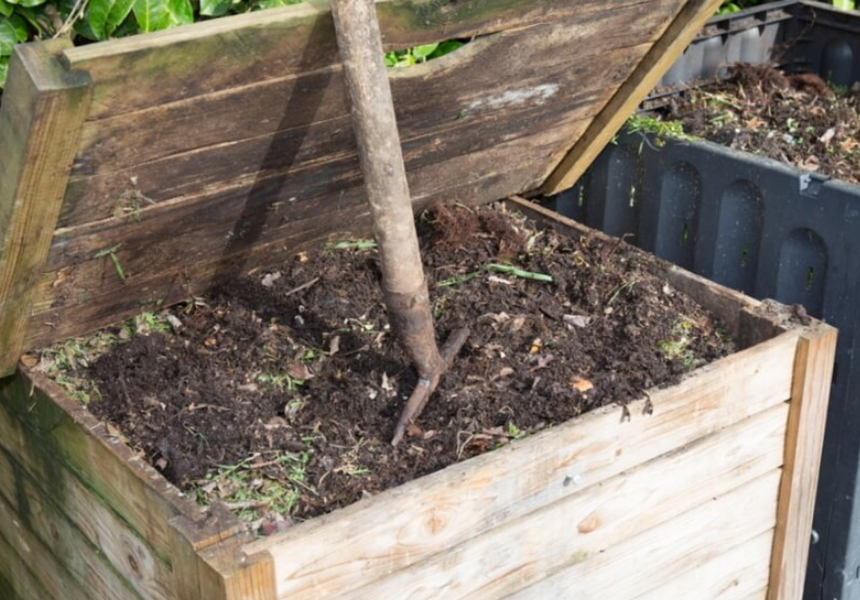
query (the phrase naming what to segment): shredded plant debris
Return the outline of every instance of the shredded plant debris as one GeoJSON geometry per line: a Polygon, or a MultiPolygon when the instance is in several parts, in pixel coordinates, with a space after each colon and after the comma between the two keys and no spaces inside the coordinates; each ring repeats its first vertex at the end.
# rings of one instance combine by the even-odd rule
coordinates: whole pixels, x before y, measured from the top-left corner
{"type": "Polygon", "coordinates": [[[443,207],[424,215],[418,224],[440,338],[467,323],[473,331],[453,370],[446,375],[433,401],[397,449],[389,443],[395,420],[416,379],[405,355],[392,339],[382,302],[376,248],[366,243],[333,244],[316,253],[302,253],[281,267],[225,286],[205,298],[158,313],[145,313],[127,324],[84,339],[66,341],[27,360],[58,381],[168,478],[204,506],[223,501],[260,534],[269,534],[468,458],[505,445],[604,405],[628,403],[651,387],[673,384],[686,372],[732,351],[732,345],[713,318],[692,300],[652,274],[653,259],[621,242],[605,244],[589,237],[577,240],[535,227],[522,216],[507,213],[503,206],[478,208],[443,207]]]}
{"type": "Polygon", "coordinates": [[[672,101],[662,114],[667,121],[679,121],[686,133],[737,149],[763,155],[811,171],[851,183],[860,183],[860,86],[849,89],[834,88],[813,73],[788,75],[768,64],[754,66],[741,63],[730,67],[729,77],[686,92],[683,96],[672,101]]]}

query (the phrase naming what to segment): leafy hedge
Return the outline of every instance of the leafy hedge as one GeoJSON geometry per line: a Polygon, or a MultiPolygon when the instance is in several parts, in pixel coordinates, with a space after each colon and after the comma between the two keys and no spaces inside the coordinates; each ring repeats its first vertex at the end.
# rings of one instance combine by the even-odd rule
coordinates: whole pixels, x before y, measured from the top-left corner
{"type": "MultiPolygon", "coordinates": [[[[14,44],[36,39],[69,36],[78,44],[155,31],[211,18],[300,3],[304,0],[0,0],[0,90],[4,85],[10,57],[14,44]]],[[[423,46],[388,54],[385,59],[389,66],[406,66],[441,56],[461,46],[463,42],[452,41],[423,46]]],[[[766,3],[771,0],[725,0],[717,14],[731,13],[753,6],[766,3]]],[[[841,8],[853,8],[854,0],[832,0],[841,8]]]]}

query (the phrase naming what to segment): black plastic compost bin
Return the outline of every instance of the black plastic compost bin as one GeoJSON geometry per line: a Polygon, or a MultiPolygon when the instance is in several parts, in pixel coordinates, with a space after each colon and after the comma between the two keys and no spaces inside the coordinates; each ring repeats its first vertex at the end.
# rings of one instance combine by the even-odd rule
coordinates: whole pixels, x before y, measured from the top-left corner
{"type": "MultiPolygon", "coordinates": [[[[860,362],[853,360],[860,349],[860,187],[833,181],[783,164],[705,142],[668,141],[663,148],[641,134],[625,134],[606,149],[574,189],[554,199],[558,212],[616,236],[629,235],[628,241],[717,282],[758,297],[805,305],[809,313],[839,327],[840,332],[805,594],[805,600],[860,600],[860,362]]],[[[793,1],[776,3],[714,19],[667,74],[644,106],[651,107],[699,80],[722,75],[725,65],[738,61],[757,63],[771,60],[790,72],[813,72],[838,85],[849,86],[860,80],[860,13],[841,13],[828,5],[793,1]]]]}

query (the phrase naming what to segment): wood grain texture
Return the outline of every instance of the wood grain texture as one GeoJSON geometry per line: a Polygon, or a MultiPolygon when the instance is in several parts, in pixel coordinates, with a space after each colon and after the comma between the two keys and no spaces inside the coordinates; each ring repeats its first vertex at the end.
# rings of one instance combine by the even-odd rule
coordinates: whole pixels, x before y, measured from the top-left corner
{"type": "MultiPolygon", "coordinates": [[[[348,166],[355,169],[355,146],[341,69],[338,65],[288,78],[228,90],[86,124],[60,224],[67,227],[112,216],[123,193],[135,190],[158,202],[198,192],[205,188],[246,178],[257,179],[286,170],[293,172],[349,158],[348,166]]],[[[455,156],[572,121],[592,118],[648,50],[657,30],[677,9],[677,0],[652,0],[641,4],[596,13],[587,20],[559,20],[480,39],[446,57],[407,69],[393,71],[391,77],[400,130],[408,153],[455,156]]]]}
{"type": "Polygon", "coordinates": [[[795,600],[802,597],[811,537],[813,515],[836,346],[837,332],[831,327],[822,324],[808,330],[800,339],[797,354],[786,445],[785,469],[780,494],[779,511],[773,550],[770,586],[768,596],[769,600],[795,600]]]}
{"type": "Polygon", "coordinates": [[[572,600],[627,600],[661,585],[669,573],[687,570],[722,554],[725,549],[741,544],[773,529],[776,519],[776,506],[781,470],[776,470],[767,475],[685,513],[666,523],[634,536],[596,556],[583,560],[572,557],[571,565],[535,585],[507,597],[512,600],[572,600]]]}
{"type": "Polygon", "coordinates": [[[327,516],[296,527],[286,533],[251,545],[249,552],[271,552],[275,562],[279,598],[305,589],[331,595],[409,566],[492,529],[577,492],[780,403],[789,397],[796,342],[796,334],[789,333],[761,345],[709,365],[672,389],[651,391],[654,415],[643,414],[646,400],[630,403],[630,421],[622,421],[618,407],[602,409],[509,447],[452,467],[327,516]],[[642,449],[636,453],[626,451],[630,446],[642,449]],[[514,472],[525,476],[512,478],[505,475],[514,472]]]}
{"type": "MultiPolygon", "coordinates": [[[[90,600],[94,597],[72,577],[64,567],[64,559],[53,554],[50,547],[46,545],[33,534],[26,525],[17,519],[14,512],[4,498],[0,495],[0,557],[4,554],[10,557],[11,565],[24,565],[23,569],[10,574],[19,586],[22,594],[43,591],[44,596],[25,596],[25,600],[40,600],[44,598],[59,600],[90,600]],[[17,582],[17,576],[21,576],[21,583],[17,582]]],[[[5,570],[0,566],[0,572],[5,570]]]]}
{"type": "MultiPolygon", "coordinates": [[[[300,250],[320,246],[333,237],[369,236],[371,224],[358,171],[350,184],[312,174],[305,178],[278,178],[186,201],[166,203],[142,214],[139,223],[132,217],[95,223],[72,235],[58,231],[49,268],[38,289],[43,300],[36,304],[28,347],[37,347],[117,321],[140,312],[145,306],[164,305],[187,299],[242,274],[288,261],[300,250]],[[127,278],[120,280],[109,258],[95,256],[122,242],[116,252],[127,278]],[[176,223],[183,223],[183,236],[175,235],[176,223]],[[285,191],[302,197],[292,203],[285,191]],[[331,206],[320,211],[320,204],[331,206]]],[[[551,130],[412,171],[409,179],[417,212],[436,201],[455,201],[470,204],[498,199],[511,189],[527,190],[538,179],[545,152],[566,136],[565,130],[551,130]],[[489,165],[506,165],[510,169],[487,171],[489,165]]]]}
{"type": "MultiPolygon", "coordinates": [[[[662,526],[684,513],[769,473],[782,465],[788,406],[782,404],[596,485],[589,486],[567,498],[492,530],[418,564],[356,590],[336,594],[340,598],[432,599],[439,598],[500,598],[533,584],[569,564],[572,559],[585,561],[653,527],[662,526]]],[[[768,543],[746,558],[763,570],[766,584],[772,540],[771,534],[768,543]]],[[[319,597],[312,589],[283,596],[296,599],[319,597]]],[[[710,598],[703,588],[699,594],[668,595],[663,598],[710,598]]],[[[722,570],[704,579],[709,583],[727,581],[722,570]]],[[[629,446],[625,452],[640,453],[642,448],[629,446]]],[[[753,591],[761,584],[760,580],[748,591],[753,591]]],[[[734,566],[748,563],[736,560],[734,566]]]]}
{"type": "Polygon", "coordinates": [[[22,351],[32,309],[34,291],[48,254],[78,141],[78,135],[89,108],[91,81],[85,74],[66,72],[55,57],[69,42],[17,45],[10,62],[8,80],[4,96],[9,99],[0,109],[0,135],[4,148],[0,156],[0,341],[0,376],[9,374],[14,368],[22,351]]]}
{"type": "Polygon", "coordinates": [[[660,39],[652,48],[634,73],[616,93],[595,120],[586,134],[576,141],[560,162],[548,171],[548,177],[542,189],[545,194],[557,194],[573,186],[603,149],[682,53],[706,22],[720,6],[722,0],[688,0],[660,39]]]}
{"type": "Polygon", "coordinates": [[[58,600],[47,591],[44,585],[24,561],[24,557],[19,554],[14,546],[5,540],[4,535],[9,533],[0,525],[0,589],[4,595],[0,595],[3,600],[58,600]]]}
{"type": "MultiPolygon", "coordinates": [[[[317,0],[283,8],[224,18],[156,33],[70,49],[64,53],[64,60],[70,67],[89,71],[97,82],[92,117],[100,118],[297,74],[338,64],[337,50],[328,2],[317,0]]],[[[456,2],[433,0],[383,0],[376,3],[386,49],[401,49],[424,43],[486,35],[569,18],[587,20],[592,13],[606,9],[606,3],[598,0],[493,0],[460,0],[456,2]]],[[[613,0],[612,7],[617,10],[642,0],[613,0]]]]}
{"type": "Polygon", "coordinates": [[[636,600],[668,600],[672,599],[697,600],[746,600],[752,595],[757,594],[767,587],[769,578],[769,567],[774,534],[772,530],[766,532],[751,540],[736,547],[724,549],[722,554],[679,575],[673,573],[667,577],[667,582],[634,599],[636,600]]]}
{"type": "MultiPolygon", "coordinates": [[[[136,572],[162,574],[169,567],[172,547],[169,519],[182,515],[198,522],[202,517],[196,507],[140,457],[114,437],[86,410],[66,397],[65,392],[55,384],[35,373],[24,374],[20,369],[16,376],[0,381],[0,438],[2,445],[32,479],[45,486],[52,499],[95,546],[112,553],[109,559],[119,572],[129,574],[136,572]]],[[[137,584],[145,589],[148,583],[138,580],[137,584]]]]}
{"type": "Polygon", "coordinates": [[[86,496],[90,510],[81,520],[81,506],[74,506],[71,510],[78,517],[77,522],[68,515],[68,502],[58,503],[59,495],[47,491],[5,450],[0,447],[0,494],[11,508],[15,520],[25,526],[60,559],[81,587],[96,597],[123,599],[147,598],[153,600],[168,600],[172,598],[172,573],[168,565],[153,556],[145,544],[127,531],[124,524],[91,495],[86,496]],[[93,530],[99,534],[92,536],[93,530]]]}

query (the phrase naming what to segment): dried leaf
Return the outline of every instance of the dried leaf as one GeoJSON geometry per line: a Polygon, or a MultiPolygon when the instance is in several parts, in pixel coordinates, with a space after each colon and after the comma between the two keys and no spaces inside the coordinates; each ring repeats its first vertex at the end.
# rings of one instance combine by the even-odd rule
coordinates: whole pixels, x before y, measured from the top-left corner
{"type": "Polygon", "coordinates": [[[286,369],[287,374],[294,379],[303,380],[303,381],[313,379],[314,375],[309,369],[306,364],[298,361],[287,362],[286,369]]]}
{"type": "Polygon", "coordinates": [[[591,317],[579,315],[563,315],[562,319],[564,323],[577,327],[582,328],[587,327],[591,321],[591,317]]]}
{"type": "Polygon", "coordinates": [[[570,383],[570,386],[584,394],[593,389],[594,387],[593,383],[586,379],[580,379],[570,383]]]}

